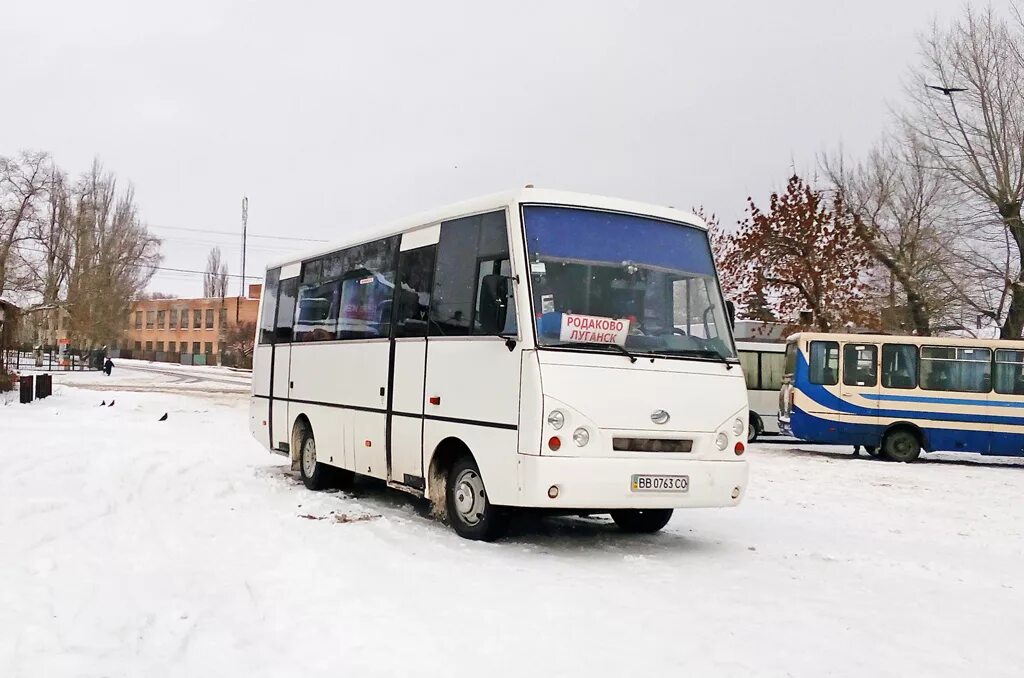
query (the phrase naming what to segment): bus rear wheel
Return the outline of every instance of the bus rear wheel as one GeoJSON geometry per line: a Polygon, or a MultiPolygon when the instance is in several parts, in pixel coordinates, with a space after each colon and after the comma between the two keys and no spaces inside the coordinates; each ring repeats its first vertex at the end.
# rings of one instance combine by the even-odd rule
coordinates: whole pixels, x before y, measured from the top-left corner
{"type": "Polygon", "coordinates": [[[454,463],[448,475],[446,494],[446,505],[449,522],[457,534],[463,538],[489,542],[500,538],[506,533],[508,525],[508,515],[506,509],[491,504],[477,464],[471,456],[465,455],[454,463]]]}
{"type": "Polygon", "coordinates": [[[309,489],[316,491],[332,487],[344,489],[351,485],[354,479],[354,472],[327,465],[317,461],[316,444],[312,433],[309,429],[304,427],[302,431],[301,443],[299,449],[299,460],[300,476],[304,485],[309,489]]]}
{"type": "Polygon", "coordinates": [[[920,442],[917,436],[911,431],[905,428],[899,428],[888,432],[882,440],[882,455],[887,459],[894,461],[908,463],[912,462],[919,457],[921,450],[920,442]]]}
{"type": "Polygon", "coordinates": [[[628,533],[647,534],[659,531],[669,522],[673,514],[673,509],[643,509],[641,510],[620,510],[611,512],[611,517],[621,530],[628,533]]]}
{"type": "Polygon", "coordinates": [[[759,416],[755,413],[751,412],[749,416],[749,429],[747,442],[751,443],[756,442],[763,432],[763,424],[759,416]]]}

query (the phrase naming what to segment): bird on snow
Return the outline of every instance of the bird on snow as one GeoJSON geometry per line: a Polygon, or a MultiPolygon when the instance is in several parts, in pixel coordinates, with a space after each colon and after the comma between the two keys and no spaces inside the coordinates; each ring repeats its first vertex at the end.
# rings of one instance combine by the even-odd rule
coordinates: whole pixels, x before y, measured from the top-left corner
{"type": "Polygon", "coordinates": [[[168,414],[166,413],[164,413],[162,417],[158,420],[161,421],[166,421],[168,418],[168,414]]]}
{"type": "Polygon", "coordinates": [[[105,399],[101,402],[101,406],[105,406],[106,404],[105,399]]]}
{"type": "Polygon", "coordinates": [[[109,403],[108,407],[110,407],[114,406],[115,402],[115,400],[112,400],[111,403],[109,403]]]}

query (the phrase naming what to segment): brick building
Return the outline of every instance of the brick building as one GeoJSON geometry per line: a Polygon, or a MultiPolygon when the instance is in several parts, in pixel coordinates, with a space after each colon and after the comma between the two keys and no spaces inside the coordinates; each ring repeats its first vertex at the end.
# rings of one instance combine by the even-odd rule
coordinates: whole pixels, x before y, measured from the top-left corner
{"type": "Polygon", "coordinates": [[[119,349],[131,351],[133,357],[155,360],[200,364],[214,364],[223,362],[222,358],[226,351],[226,338],[231,329],[241,324],[256,323],[262,285],[250,284],[247,297],[176,299],[151,299],[135,301],[130,314],[125,339],[119,343],[119,349]]]}

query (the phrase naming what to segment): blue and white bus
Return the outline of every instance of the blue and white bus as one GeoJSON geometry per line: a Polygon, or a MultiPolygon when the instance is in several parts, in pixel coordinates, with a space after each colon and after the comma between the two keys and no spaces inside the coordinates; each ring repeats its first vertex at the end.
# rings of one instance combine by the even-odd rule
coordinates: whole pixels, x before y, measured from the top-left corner
{"type": "Polygon", "coordinates": [[[993,455],[1024,456],[1024,341],[844,334],[801,333],[788,338],[779,412],[780,430],[810,442],[863,446],[872,455],[905,462],[914,461],[922,451],[959,451],[993,455]]]}

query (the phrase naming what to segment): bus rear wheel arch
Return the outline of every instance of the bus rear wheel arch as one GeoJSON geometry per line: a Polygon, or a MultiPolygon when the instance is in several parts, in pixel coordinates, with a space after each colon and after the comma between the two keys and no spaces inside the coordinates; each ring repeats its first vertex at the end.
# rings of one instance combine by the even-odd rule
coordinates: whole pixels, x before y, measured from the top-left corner
{"type": "Polygon", "coordinates": [[[354,477],[353,472],[328,465],[318,460],[316,442],[310,422],[304,415],[300,415],[295,422],[292,439],[296,453],[293,459],[297,459],[300,476],[303,483],[308,489],[316,491],[332,487],[348,488],[354,477]]]}
{"type": "Polygon", "coordinates": [[[458,535],[467,539],[483,541],[493,541],[502,537],[507,531],[509,517],[507,508],[493,505],[490,501],[485,481],[473,456],[461,441],[452,440],[443,442],[431,460],[429,493],[434,506],[435,515],[444,517],[458,535]]]}
{"type": "Polygon", "coordinates": [[[888,429],[882,437],[881,446],[881,456],[888,460],[906,463],[913,462],[918,458],[923,447],[922,437],[919,430],[909,425],[897,425],[888,429]]]}

